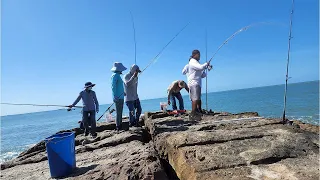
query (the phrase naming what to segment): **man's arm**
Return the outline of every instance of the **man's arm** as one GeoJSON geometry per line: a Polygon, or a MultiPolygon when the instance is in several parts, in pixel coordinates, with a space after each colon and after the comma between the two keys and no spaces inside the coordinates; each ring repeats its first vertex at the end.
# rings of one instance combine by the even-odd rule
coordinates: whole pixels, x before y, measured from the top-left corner
{"type": "Polygon", "coordinates": [[[96,94],[94,91],[93,97],[95,102],[96,107],[96,111],[98,114],[99,110],[99,103],[96,96],[96,94]]]}
{"type": "Polygon", "coordinates": [[[124,82],[126,86],[129,86],[133,84],[131,83],[133,83],[135,78],[137,77],[137,73],[135,72],[130,78],[130,74],[127,74],[124,79],[125,79],[124,82]]]}
{"type": "Polygon", "coordinates": [[[185,82],[185,88],[188,93],[189,93],[189,88],[187,84],[185,82]]]}
{"type": "Polygon", "coordinates": [[[172,104],[170,102],[170,97],[172,93],[172,88],[168,90],[168,100],[167,98],[168,102],[168,105],[172,104]]]}
{"type": "Polygon", "coordinates": [[[71,107],[69,106],[74,107],[81,99],[81,92],[80,92],[77,98],[72,105],[68,106],[71,107]]]}
{"type": "Polygon", "coordinates": [[[201,65],[200,63],[196,62],[194,61],[196,60],[192,60],[190,63],[190,64],[194,69],[199,70],[205,70],[207,67],[209,63],[207,62],[201,65]]]}
{"type": "Polygon", "coordinates": [[[112,89],[113,96],[113,100],[117,100],[117,97],[114,95],[116,95],[117,85],[118,80],[117,76],[114,76],[112,79],[111,89],[112,89]]]}
{"type": "Polygon", "coordinates": [[[188,73],[188,71],[189,65],[188,64],[183,68],[182,73],[184,75],[188,73]]]}

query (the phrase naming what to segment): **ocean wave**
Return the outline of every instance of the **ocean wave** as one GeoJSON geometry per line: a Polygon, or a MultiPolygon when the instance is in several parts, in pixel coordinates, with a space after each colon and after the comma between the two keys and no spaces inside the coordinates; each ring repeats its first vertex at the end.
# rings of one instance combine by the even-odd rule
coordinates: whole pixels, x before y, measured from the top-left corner
{"type": "Polygon", "coordinates": [[[7,152],[5,153],[0,155],[0,162],[2,165],[2,163],[10,160],[18,156],[21,152],[7,152]]]}
{"type": "Polygon", "coordinates": [[[5,152],[1,152],[0,158],[0,162],[2,165],[2,163],[13,159],[19,156],[19,154],[23,152],[23,151],[32,147],[37,144],[30,144],[25,146],[24,146],[20,148],[17,149],[19,150],[5,152]]]}

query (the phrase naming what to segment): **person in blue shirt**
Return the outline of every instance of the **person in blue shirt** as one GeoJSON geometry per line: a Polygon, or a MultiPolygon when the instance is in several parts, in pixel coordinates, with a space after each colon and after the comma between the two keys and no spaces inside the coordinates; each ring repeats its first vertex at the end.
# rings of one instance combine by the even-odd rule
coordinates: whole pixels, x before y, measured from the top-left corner
{"type": "Polygon", "coordinates": [[[86,82],[88,83],[85,83],[85,90],[81,91],[79,94],[79,95],[72,105],[69,105],[69,109],[70,108],[74,107],[82,98],[83,105],[82,114],[83,112],[83,117],[82,122],[85,129],[85,135],[86,137],[89,133],[89,131],[94,139],[97,135],[96,130],[96,126],[95,113],[98,113],[99,111],[99,103],[97,99],[96,94],[92,89],[95,85],[90,82],[86,82]],[[89,124],[92,127],[90,128],[89,129],[89,124]]]}
{"type": "Polygon", "coordinates": [[[125,96],[124,87],[124,83],[120,75],[122,75],[122,71],[125,71],[127,68],[123,66],[123,64],[119,62],[115,62],[114,65],[111,70],[113,73],[111,77],[111,84],[113,100],[115,104],[116,108],[116,130],[118,130],[118,131],[122,129],[122,117],[124,101],[124,94],[125,96]]]}

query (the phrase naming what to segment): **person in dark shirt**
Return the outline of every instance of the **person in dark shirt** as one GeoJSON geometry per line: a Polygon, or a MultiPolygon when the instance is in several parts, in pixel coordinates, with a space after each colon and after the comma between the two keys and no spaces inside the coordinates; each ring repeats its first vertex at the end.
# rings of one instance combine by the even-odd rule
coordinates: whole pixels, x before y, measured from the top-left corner
{"type": "Polygon", "coordinates": [[[85,90],[81,91],[79,94],[79,95],[75,101],[72,105],[69,105],[69,109],[70,108],[74,107],[82,98],[83,106],[82,112],[83,114],[83,120],[82,118],[83,125],[85,129],[85,135],[86,137],[89,133],[89,131],[94,139],[97,135],[96,130],[96,126],[95,113],[98,113],[99,111],[99,104],[97,99],[96,94],[92,89],[95,85],[90,82],[86,82],[88,83],[85,83],[85,90]],[[89,126],[90,124],[91,128],[89,130],[89,126]]]}

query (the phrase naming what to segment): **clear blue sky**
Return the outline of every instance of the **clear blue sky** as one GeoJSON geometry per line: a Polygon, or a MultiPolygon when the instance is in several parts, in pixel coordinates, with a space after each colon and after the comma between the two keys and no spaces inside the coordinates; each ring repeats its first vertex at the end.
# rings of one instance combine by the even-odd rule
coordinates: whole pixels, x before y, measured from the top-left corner
{"type": "MultiPolygon", "coordinates": [[[[110,103],[111,99],[110,79],[113,62],[119,61],[129,68],[134,62],[134,48],[133,33],[130,10],[133,14],[136,27],[137,51],[137,59],[138,65],[144,68],[160,50],[187,22],[192,22],[164,52],[156,63],[150,66],[140,78],[139,87],[140,100],[166,96],[166,89],[171,82],[178,79],[187,80],[180,72],[188,60],[192,49],[198,49],[203,53],[200,62],[205,62],[205,28],[208,32],[208,56],[212,55],[221,43],[238,29],[252,23],[269,21],[278,23],[254,27],[245,32],[241,33],[223,47],[212,62],[215,70],[210,72],[208,87],[209,91],[217,91],[269,85],[284,83],[289,27],[289,15],[291,7],[291,0],[208,0],[204,1],[174,0],[149,1],[145,0],[130,1],[118,0],[56,0],[52,1],[36,0],[2,0],[2,31],[1,88],[2,102],[21,103],[56,104],[71,104],[82,89],[85,82],[90,81],[98,85],[94,88],[101,104],[110,103]]],[[[293,30],[292,49],[290,69],[291,82],[299,82],[319,79],[319,0],[296,0],[293,22],[293,30]]],[[[2,106],[2,115],[42,110],[48,110],[48,108],[2,106]]]]}

